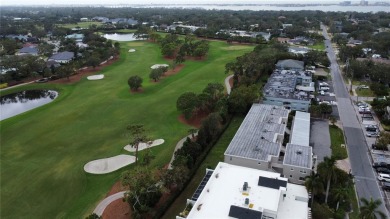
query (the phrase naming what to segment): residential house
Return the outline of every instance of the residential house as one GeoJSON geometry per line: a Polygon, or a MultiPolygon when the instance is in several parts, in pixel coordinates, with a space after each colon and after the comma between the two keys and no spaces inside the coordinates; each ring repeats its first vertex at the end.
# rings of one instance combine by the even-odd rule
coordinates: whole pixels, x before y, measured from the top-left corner
{"type": "Polygon", "coordinates": [[[71,34],[64,37],[67,39],[73,39],[77,42],[82,42],[84,38],[84,34],[78,34],[74,33],[76,34],[71,34]]]}
{"type": "Polygon", "coordinates": [[[24,47],[18,50],[19,51],[15,54],[18,55],[30,55],[37,56],[39,51],[38,52],[38,48],[35,46],[26,46],[28,47],[24,47]]]}
{"type": "Polygon", "coordinates": [[[303,71],[304,69],[304,62],[302,61],[295,60],[291,59],[288,59],[284,60],[279,60],[276,65],[276,69],[281,70],[288,70],[303,71]]]}
{"type": "Polygon", "coordinates": [[[68,63],[74,58],[74,54],[73,52],[69,52],[65,51],[66,52],[62,52],[54,54],[47,60],[50,61],[54,61],[58,63],[68,63]]]}
{"type": "Polygon", "coordinates": [[[309,48],[305,47],[289,47],[288,50],[291,53],[297,54],[301,54],[303,55],[309,52],[310,50],[309,48]]]}

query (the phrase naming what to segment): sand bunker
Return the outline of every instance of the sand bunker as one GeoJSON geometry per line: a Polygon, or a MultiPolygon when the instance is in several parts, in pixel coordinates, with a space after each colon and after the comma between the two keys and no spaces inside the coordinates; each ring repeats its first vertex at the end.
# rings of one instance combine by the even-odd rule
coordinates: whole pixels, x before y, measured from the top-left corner
{"type": "Polygon", "coordinates": [[[100,80],[104,78],[104,75],[102,74],[98,74],[100,75],[96,75],[88,76],[87,79],[90,80],[100,80]]]}
{"type": "Polygon", "coordinates": [[[129,49],[128,53],[129,51],[131,53],[137,51],[134,49],[129,49]]]}
{"type": "MultiPolygon", "coordinates": [[[[151,144],[144,143],[140,143],[138,147],[139,152],[140,151],[146,149],[148,147],[152,147],[160,145],[164,143],[164,140],[162,139],[156,139],[158,140],[154,140],[151,144]]],[[[123,148],[126,150],[130,152],[135,152],[136,150],[136,148],[131,146],[132,145],[127,145],[123,148]]]]}
{"type": "Polygon", "coordinates": [[[118,155],[113,157],[100,159],[91,161],[84,165],[84,170],[89,173],[96,174],[104,174],[112,172],[126,166],[135,162],[135,156],[127,155],[118,155]]]}
{"type": "Polygon", "coordinates": [[[157,69],[161,67],[169,67],[169,65],[167,64],[156,64],[152,66],[151,65],[151,69],[157,69]]]}

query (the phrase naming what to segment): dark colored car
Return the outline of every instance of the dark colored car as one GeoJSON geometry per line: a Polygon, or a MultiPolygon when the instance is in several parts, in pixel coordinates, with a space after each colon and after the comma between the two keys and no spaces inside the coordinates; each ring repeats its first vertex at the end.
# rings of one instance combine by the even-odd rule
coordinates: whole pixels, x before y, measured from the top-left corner
{"type": "Polygon", "coordinates": [[[376,171],[379,173],[381,173],[390,174],[390,169],[389,169],[385,167],[379,167],[375,169],[377,170],[376,171]]]}
{"type": "Polygon", "coordinates": [[[390,189],[390,183],[388,182],[383,182],[382,187],[383,189],[389,191],[390,189]]]}
{"type": "Polygon", "coordinates": [[[385,167],[385,168],[389,165],[385,162],[375,162],[374,161],[373,166],[375,169],[381,167],[385,167]]]}
{"type": "Polygon", "coordinates": [[[38,80],[34,81],[37,83],[44,83],[49,81],[49,79],[47,78],[43,78],[38,80]]]}

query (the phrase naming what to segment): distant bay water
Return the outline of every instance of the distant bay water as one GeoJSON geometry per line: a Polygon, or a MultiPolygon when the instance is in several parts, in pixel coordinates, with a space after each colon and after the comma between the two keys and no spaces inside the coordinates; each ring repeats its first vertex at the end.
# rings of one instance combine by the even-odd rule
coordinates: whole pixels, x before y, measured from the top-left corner
{"type": "Polygon", "coordinates": [[[210,10],[241,10],[264,11],[295,11],[308,10],[315,11],[317,10],[327,12],[346,12],[350,11],[361,12],[373,12],[373,13],[382,11],[385,12],[390,12],[390,6],[376,6],[372,5],[366,6],[352,6],[330,5],[303,6],[287,6],[265,5],[240,5],[222,4],[224,5],[202,4],[197,5],[195,4],[177,4],[173,5],[167,4],[154,4],[152,5],[140,5],[132,6],[130,7],[145,8],[156,8],[160,7],[167,8],[180,8],[187,9],[196,8],[210,10]]]}

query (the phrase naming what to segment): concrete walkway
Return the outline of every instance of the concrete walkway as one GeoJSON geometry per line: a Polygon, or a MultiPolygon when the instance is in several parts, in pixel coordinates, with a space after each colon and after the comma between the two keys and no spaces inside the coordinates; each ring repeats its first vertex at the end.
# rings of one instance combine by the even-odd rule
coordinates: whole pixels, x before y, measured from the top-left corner
{"type": "Polygon", "coordinates": [[[229,76],[225,78],[225,84],[228,96],[229,94],[230,96],[231,91],[231,87],[229,81],[234,75],[229,75],[229,76]]]}
{"type": "Polygon", "coordinates": [[[6,88],[0,89],[0,91],[2,91],[9,90],[9,89],[21,86],[24,86],[25,85],[34,83],[36,81],[30,81],[32,82],[28,82],[20,84],[13,86],[8,87],[6,88]]]}
{"type": "MultiPolygon", "coordinates": [[[[182,147],[184,142],[185,142],[188,137],[191,138],[192,136],[192,134],[190,134],[179,141],[176,146],[170,162],[169,163],[168,169],[172,169],[172,165],[171,165],[174,160],[175,152],[182,147]]],[[[197,136],[198,134],[199,133],[194,133],[194,136],[197,136]]]]}
{"type": "Polygon", "coordinates": [[[116,200],[121,199],[123,198],[126,191],[121,191],[105,198],[104,200],[100,202],[93,212],[99,216],[101,216],[108,205],[112,203],[112,202],[116,200]]]}

